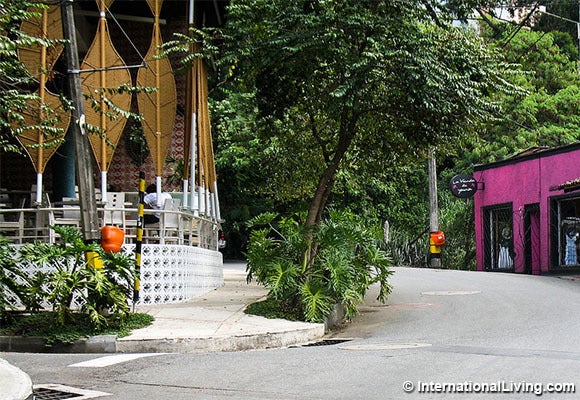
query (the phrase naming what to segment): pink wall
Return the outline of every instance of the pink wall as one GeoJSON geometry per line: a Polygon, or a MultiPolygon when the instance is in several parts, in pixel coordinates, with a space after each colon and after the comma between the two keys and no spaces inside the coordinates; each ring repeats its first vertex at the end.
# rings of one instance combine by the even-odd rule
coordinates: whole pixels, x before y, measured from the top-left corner
{"type": "Polygon", "coordinates": [[[513,218],[514,258],[515,272],[524,272],[524,206],[536,203],[540,205],[539,248],[539,269],[533,270],[535,274],[549,271],[550,261],[549,198],[563,194],[563,190],[551,190],[549,188],[580,177],[580,143],[568,146],[537,152],[533,154],[516,157],[499,162],[475,167],[474,178],[479,182],[484,182],[485,188],[477,191],[474,197],[475,215],[477,269],[484,270],[484,244],[483,207],[512,203],[513,218]]]}

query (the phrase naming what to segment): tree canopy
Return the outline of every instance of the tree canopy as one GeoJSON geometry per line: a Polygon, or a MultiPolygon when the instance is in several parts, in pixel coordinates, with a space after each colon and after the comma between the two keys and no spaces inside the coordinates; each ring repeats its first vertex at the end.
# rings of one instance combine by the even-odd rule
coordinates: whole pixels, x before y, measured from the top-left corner
{"type": "Polygon", "coordinates": [[[562,38],[562,32],[547,32],[528,30],[522,30],[512,37],[503,48],[503,55],[508,62],[519,64],[521,72],[513,75],[509,78],[513,83],[525,89],[525,93],[514,93],[495,97],[502,105],[502,111],[495,119],[484,126],[477,140],[467,147],[468,151],[461,154],[460,161],[464,166],[473,163],[480,164],[505,158],[530,147],[543,146],[552,147],[571,143],[580,140],[580,107],[580,78],[577,61],[571,60],[568,49],[559,44],[570,41],[562,38]]]}
{"type": "Polygon", "coordinates": [[[445,23],[451,16],[417,1],[284,1],[237,0],[229,6],[227,24],[224,32],[225,46],[221,61],[234,68],[236,90],[246,90],[257,108],[257,131],[271,142],[280,171],[292,171],[292,163],[305,161],[310,168],[300,178],[300,185],[313,186],[307,226],[319,222],[340,168],[353,171],[365,165],[365,159],[380,160],[381,167],[401,154],[417,154],[417,150],[457,137],[466,137],[496,107],[488,98],[492,92],[510,88],[502,78],[503,68],[495,53],[468,30],[453,28],[445,23]]]}

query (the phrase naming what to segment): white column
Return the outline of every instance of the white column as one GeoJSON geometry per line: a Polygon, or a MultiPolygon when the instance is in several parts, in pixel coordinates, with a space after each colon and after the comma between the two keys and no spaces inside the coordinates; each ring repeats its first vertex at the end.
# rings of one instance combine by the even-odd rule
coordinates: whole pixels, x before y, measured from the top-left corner
{"type": "Polygon", "coordinates": [[[101,171],[101,197],[102,201],[106,202],[107,200],[107,171],[101,171]]]}
{"type": "Polygon", "coordinates": [[[37,175],[36,188],[36,202],[37,204],[41,204],[42,202],[42,193],[43,189],[42,185],[43,181],[43,177],[42,173],[38,173],[37,175]]]}

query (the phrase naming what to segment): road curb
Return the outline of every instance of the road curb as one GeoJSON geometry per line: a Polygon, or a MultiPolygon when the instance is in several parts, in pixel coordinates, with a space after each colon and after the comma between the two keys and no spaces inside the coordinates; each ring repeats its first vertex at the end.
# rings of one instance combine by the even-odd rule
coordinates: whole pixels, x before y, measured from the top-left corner
{"type": "Polygon", "coordinates": [[[294,345],[308,343],[320,340],[325,336],[324,324],[313,324],[313,326],[306,328],[280,332],[272,332],[234,336],[228,336],[181,338],[141,339],[136,340],[121,338],[117,340],[117,352],[124,353],[143,353],[160,352],[169,353],[173,352],[184,353],[223,352],[232,352],[250,350],[257,350],[288,347],[294,345]]]}
{"type": "Polygon", "coordinates": [[[223,336],[179,338],[143,339],[119,338],[115,335],[101,335],[77,340],[70,344],[56,344],[52,346],[47,346],[46,339],[39,337],[13,336],[0,336],[0,352],[56,353],[172,353],[227,352],[290,347],[289,346],[317,341],[323,338],[325,334],[324,324],[313,324],[307,327],[285,331],[233,336],[223,336]]]}

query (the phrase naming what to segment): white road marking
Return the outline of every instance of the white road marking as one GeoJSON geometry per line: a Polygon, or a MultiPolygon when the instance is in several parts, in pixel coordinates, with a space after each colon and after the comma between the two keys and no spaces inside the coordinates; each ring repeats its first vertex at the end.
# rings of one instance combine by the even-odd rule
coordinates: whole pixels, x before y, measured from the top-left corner
{"type": "Polygon", "coordinates": [[[422,292],[421,295],[442,296],[466,295],[478,294],[482,292],[480,291],[431,291],[427,292],[422,292]]]}
{"type": "Polygon", "coordinates": [[[389,344],[377,344],[343,345],[339,346],[340,349],[347,350],[373,351],[374,350],[389,350],[410,349],[426,347],[432,346],[432,344],[426,343],[393,343],[389,344]]]}
{"type": "Polygon", "coordinates": [[[101,368],[125,362],[141,358],[164,354],[166,353],[137,353],[133,354],[122,354],[102,357],[82,362],[69,365],[69,367],[96,368],[101,368]]]}

